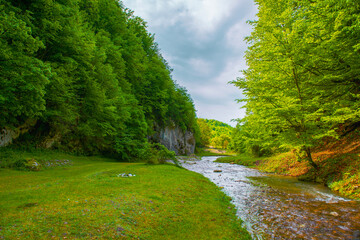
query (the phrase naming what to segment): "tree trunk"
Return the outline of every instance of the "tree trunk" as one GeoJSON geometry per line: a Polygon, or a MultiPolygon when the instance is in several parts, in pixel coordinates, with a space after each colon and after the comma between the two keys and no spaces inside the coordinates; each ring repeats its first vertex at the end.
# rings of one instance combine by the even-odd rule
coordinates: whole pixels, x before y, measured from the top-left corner
{"type": "Polygon", "coordinates": [[[319,168],[317,164],[313,161],[310,147],[306,147],[305,150],[307,158],[307,159],[312,167],[316,170],[318,170],[318,168],[319,168]]]}

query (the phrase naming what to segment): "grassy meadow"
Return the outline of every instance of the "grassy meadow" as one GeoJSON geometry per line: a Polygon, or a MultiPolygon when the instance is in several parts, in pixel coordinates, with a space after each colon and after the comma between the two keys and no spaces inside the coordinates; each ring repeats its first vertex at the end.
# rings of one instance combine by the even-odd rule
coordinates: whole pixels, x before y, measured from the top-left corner
{"type": "Polygon", "coordinates": [[[113,160],[101,157],[93,157],[75,156],[53,152],[12,152],[1,155],[1,161],[11,161],[12,157],[21,158],[33,158],[44,163],[58,160],[68,163],[63,165],[45,167],[38,171],[29,171],[0,168],[0,239],[250,239],[249,235],[241,226],[241,221],[236,218],[234,206],[230,204],[229,198],[215,185],[201,175],[170,165],[149,165],[142,163],[120,163],[113,160]],[[123,177],[124,173],[134,175],[130,177],[123,177]]]}

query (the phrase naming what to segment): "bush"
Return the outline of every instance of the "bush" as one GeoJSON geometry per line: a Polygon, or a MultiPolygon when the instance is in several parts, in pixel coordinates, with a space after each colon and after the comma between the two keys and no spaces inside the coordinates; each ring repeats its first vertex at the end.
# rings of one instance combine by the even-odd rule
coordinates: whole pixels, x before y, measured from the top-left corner
{"type": "Polygon", "coordinates": [[[7,160],[2,160],[0,164],[0,167],[3,168],[9,168],[19,170],[39,171],[42,169],[42,165],[40,162],[33,158],[17,158],[19,159],[7,160]]]}
{"type": "Polygon", "coordinates": [[[175,163],[176,159],[176,156],[174,151],[171,151],[167,149],[164,145],[158,143],[154,143],[150,145],[150,149],[147,155],[148,155],[146,161],[147,163],[152,164],[163,164],[168,160],[173,160],[175,163]]]}

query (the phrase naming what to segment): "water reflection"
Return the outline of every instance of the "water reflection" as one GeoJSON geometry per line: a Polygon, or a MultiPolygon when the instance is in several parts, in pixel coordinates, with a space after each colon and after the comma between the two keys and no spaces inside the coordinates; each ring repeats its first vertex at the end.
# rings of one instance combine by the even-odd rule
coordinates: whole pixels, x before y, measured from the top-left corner
{"type": "Polygon", "coordinates": [[[188,169],[202,174],[219,186],[222,187],[224,192],[231,197],[234,204],[237,208],[237,214],[241,218],[254,239],[360,239],[355,236],[357,231],[360,230],[360,206],[359,202],[343,198],[334,194],[327,188],[319,184],[300,182],[295,178],[274,176],[260,173],[256,170],[247,168],[243,166],[220,163],[215,163],[216,157],[203,157],[202,160],[192,161],[183,161],[183,166],[188,169]]]}

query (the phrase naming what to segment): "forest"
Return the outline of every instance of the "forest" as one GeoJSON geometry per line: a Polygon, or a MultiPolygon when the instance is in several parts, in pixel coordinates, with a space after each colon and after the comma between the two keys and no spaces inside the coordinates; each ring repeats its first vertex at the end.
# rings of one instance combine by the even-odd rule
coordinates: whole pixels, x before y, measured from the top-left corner
{"type": "Polygon", "coordinates": [[[198,118],[197,121],[198,126],[200,135],[199,144],[203,146],[211,146],[216,148],[227,149],[229,144],[231,140],[231,136],[233,129],[234,128],[225,123],[212,119],[208,119],[198,118]]]}
{"type": "Polygon", "coordinates": [[[195,132],[197,128],[194,104],[186,89],[180,86],[172,79],[171,68],[161,54],[153,34],[148,32],[146,22],[135,15],[120,2],[113,0],[64,0],[60,1],[44,0],[28,1],[16,0],[12,1],[0,0],[0,127],[2,131],[18,129],[20,136],[15,143],[28,147],[45,147],[89,155],[103,153],[114,156],[122,160],[134,160],[149,157],[149,149],[156,149],[148,138],[161,128],[175,125],[184,130],[195,132]]]}

